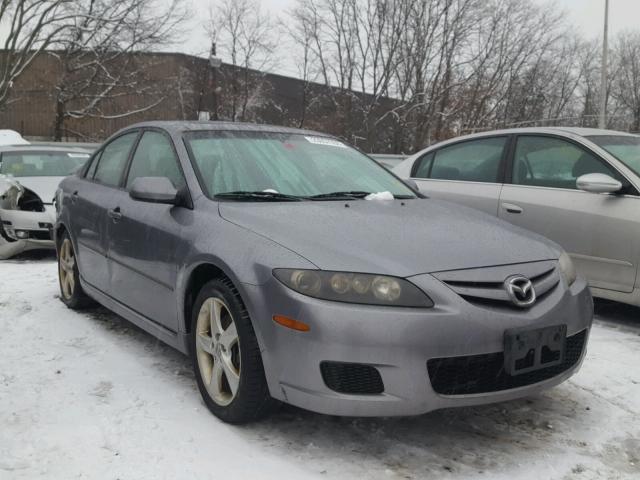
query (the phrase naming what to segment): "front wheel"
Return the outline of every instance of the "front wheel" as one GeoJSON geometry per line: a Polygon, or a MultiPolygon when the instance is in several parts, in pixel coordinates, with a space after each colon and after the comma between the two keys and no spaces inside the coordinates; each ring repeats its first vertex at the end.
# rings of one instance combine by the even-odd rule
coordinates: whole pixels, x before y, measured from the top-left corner
{"type": "Polygon", "coordinates": [[[57,245],[58,272],[60,291],[60,298],[69,308],[76,309],[85,308],[92,305],[93,301],[84,293],[80,284],[79,277],[79,272],[73,245],[67,232],[64,232],[57,245]]]}
{"type": "Polygon", "coordinates": [[[244,423],[259,419],[269,413],[276,402],[270,397],[265,377],[260,350],[248,313],[237,291],[231,282],[225,279],[214,279],[205,284],[198,295],[192,312],[191,331],[191,353],[193,366],[199,390],[208,409],[219,418],[228,423],[244,423]]]}

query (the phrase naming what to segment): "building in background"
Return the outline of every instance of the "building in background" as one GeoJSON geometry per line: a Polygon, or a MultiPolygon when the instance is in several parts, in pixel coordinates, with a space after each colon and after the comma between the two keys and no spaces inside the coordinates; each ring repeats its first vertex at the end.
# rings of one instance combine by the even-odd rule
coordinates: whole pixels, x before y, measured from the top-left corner
{"type": "MultiPolygon", "coordinates": [[[[251,70],[226,64],[212,65],[208,59],[177,53],[136,53],[118,61],[127,63],[120,68],[109,68],[110,72],[126,71],[126,80],[81,78],[83,72],[74,72],[75,78],[65,78],[64,86],[68,91],[71,85],[77,91],[61,93],[64,70],[56,52],[45,52],[40,54],[13,85],[10,101],[0,115],[0,127],[18,131],[26,138],[34,140],[101,141],[119,129],[136,122],[148,120],[182,120],[204,118],[274,124],[315,129],[334,134],[366,151],[393,152],[393,128],[391,115],[385,130],[389,135],[369,135],[363,117],[354,104],[371,102],[367,96],[356,92],[340,90],[294,78],[251,70]],[[112,80],[113,88],[104,88],[112,80]]],[[[393,101],[384,98],[375,102],[380,110],[393,108],[393,101]]]]}

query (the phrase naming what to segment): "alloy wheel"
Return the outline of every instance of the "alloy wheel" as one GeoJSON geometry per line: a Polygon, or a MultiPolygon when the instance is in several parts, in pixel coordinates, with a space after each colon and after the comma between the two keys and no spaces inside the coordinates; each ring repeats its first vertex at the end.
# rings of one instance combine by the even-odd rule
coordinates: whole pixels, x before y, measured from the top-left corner
{"type": "Polygon", "coordinates": [[[225,302],[219,298],[212,297],[205,300],[201,307],[197,318],[196,329],[196,348],[197,360],[203,381],[208,393],[215,403],[221,406],[229,405],[237,394],[240,378],[240,346],[235,322],[225,302]]]}
{"type": "Polygon", "coordinates": [[[74,271],[75,267],[75,258],[71,241],[67,238],[65,238],[62,243],[59,254],[59,275],[62,295],[68,301],[73,295],[75,287],[75,275],[74,271]]]}

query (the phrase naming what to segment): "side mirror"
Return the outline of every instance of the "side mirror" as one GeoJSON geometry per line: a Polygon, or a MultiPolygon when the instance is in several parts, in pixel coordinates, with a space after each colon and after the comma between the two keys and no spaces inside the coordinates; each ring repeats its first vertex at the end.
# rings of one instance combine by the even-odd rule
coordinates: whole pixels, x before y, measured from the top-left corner
{"type": "Polygon", "coordinates": [[[413,190],[416,192],[420,192],[419,186],[418,185],[413,179],[407,178],[408,179],[403,179],[403,182],[413,190]]]}
{"type": "Polygon", "coordinates": [[[605,174],[599,173],[592,173],[583,175],[577,178],[576,183],[578,189],[588,192],[595,193],[614,193],[620,191],[623,186],[621,182],[605,174]]]}
{"type": "Polygon", "coordinates": [[[169,179],[165,177],[138,177],[133,182],[129,194],[132,199],[139,201],[164,204],[179,205],[179,197],[178,192],[169,179]]]}

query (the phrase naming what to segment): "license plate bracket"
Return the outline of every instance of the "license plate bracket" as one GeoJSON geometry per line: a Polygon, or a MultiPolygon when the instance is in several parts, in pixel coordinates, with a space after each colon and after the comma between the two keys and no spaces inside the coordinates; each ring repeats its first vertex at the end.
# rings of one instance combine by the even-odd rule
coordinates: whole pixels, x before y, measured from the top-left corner
{"type": "Polygon", "coordinates": [[[518,375],[560,364],[564,361],[567,325],[558,325],[533,329],[525,327],[523,328],[507,329],[504,334],[504,367],[506,372],[512,376],[518,375]]]}

